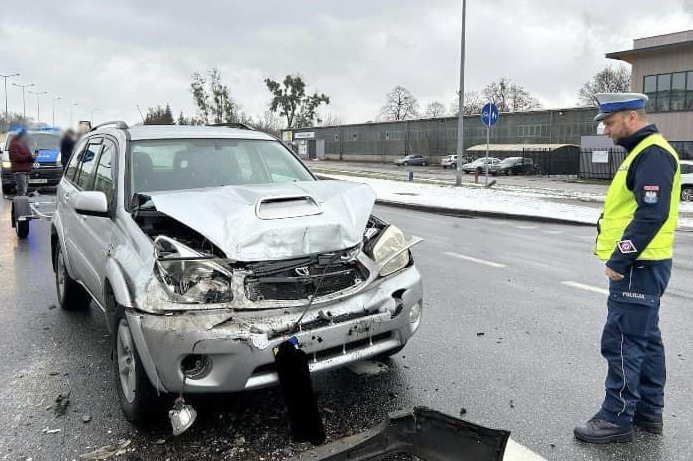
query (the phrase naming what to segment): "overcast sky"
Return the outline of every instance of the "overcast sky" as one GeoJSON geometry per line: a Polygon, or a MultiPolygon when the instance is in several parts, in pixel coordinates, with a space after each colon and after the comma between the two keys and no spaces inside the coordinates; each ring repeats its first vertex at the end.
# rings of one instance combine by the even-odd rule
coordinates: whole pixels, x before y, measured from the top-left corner
{"type": "MultiPolygon", "coordinates": [[[[88,118],[95,108],[95,120],[122,119],[133,123],[140,120],[137,109],[170,102],[174,112],[195,113],[189,87],[191,73],[218,66],[234,97],[246,113],[255,117],[266,109],[270,98],[262,79],[281,79],[288,73],[301,73],[311,89],[329,94],[332,101],[326,111],[348,123],[375,119],[386,93],[395,85],[406,86],[418,99],[422,107],[435,99],[449,106],[459,85],[461,1],[455,0],[246,1],[155,1],[31,0],[0,9],[0,74],[21,73],[13,82],[35,84],[37,90],[49,92],[41,100],[41,119],[50,123],[52,98],[58,96],[56,123],[69,123],[69,104],[76,103],[74,120],[88,118]]],[[[492,80],[505,75],[528,89],[547,107],[570,107],[576,103],[576,92],[583,82],[611,61],[604,58],[604,53],[632,48],[632,39],[693,29],[693,3],[689,0],[634,0],[624,1],[562,0],[469,0],[467,4],[467,33],[466,90],[479,89],[492,80]]],[[[9,86],[10,111],[22,111],[21,89],[9,86]]],[[[27,114],[36,117],[36,96],[27,94],[27,114]]]]}

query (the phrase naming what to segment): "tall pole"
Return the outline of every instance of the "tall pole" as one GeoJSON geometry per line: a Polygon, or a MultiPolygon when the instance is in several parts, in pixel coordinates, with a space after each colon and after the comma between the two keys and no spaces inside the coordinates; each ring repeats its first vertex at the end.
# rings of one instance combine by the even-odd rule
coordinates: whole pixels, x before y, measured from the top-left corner
{"type": "MultiPolygon", "coordinates": [[[[5,123],[7,124],[7,128],[9,128],[9,122],[8,101],[7,80],[10,78],[21,75],[19,73],[15,73],[15,74],[4,75],[0,75],[4,80],[5,100],[5,123]]],[[[7,132],[7,129],[3,130],[7,132]]]]}
{"type": "Polygon", "coordinates": [[[55,126],[55,102],[60,100],[63,99],[59,96],[54,98],[53,97],[52,112],[52,126],[55,126]]]}
{"type": "Polygon", "coordinates": [[[461,38],[460,80],[459,87],[459,104],[457,140],[456,185],[460,187],[462,179],[462,161],[464,153],[463,125],[464,109],[464,91],[465,47],[465,32],[466,10],[466,0],[462,0],[462,15],[461,38]]]}
{"type": "Polygon", "coordinates": [[[48,93],[46,91],[42,92],[37,92],[29,91],[30,94],[32,94],[36,95],[37,101],[37,123],[40,123],[40,97],[48,93]]]}
{"type": "Polygon", "coordinates": [[[79,104],[75,103],[72,103],[70,106],[70,128],[74,128],[73,121],[73,108],[79,104]]]}
{"type": "Polygon", "coordinates": [[[26,88],[35,86],[33,85],[35,84],[23,84],[25,85],[13,83],[14,86],[20,87],[22,88],[23,102],[23,118],[26,119],[26,103],[25,98],[26,88]]]}

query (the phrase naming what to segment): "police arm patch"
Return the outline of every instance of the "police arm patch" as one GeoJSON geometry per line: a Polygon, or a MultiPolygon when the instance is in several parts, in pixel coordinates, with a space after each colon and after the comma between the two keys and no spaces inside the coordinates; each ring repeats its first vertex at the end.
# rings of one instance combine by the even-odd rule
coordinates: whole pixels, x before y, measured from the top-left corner
{"type": "Polygon", "coordinates": [[[619,251],[623,254],[637,253],[637,249],[636,248],[631,240],[622,240],[624,241],[619,241],[617,245],[618,245],[619,251]]]}

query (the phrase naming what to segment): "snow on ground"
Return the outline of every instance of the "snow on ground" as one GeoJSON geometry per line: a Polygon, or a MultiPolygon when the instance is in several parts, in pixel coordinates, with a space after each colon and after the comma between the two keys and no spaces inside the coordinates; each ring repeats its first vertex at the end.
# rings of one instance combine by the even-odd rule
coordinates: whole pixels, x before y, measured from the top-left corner
{"type": "MultiPolygon", "coordinates": [[[[555,202],[556,195],[546,193],[542,190],[519,189],[513,190],[498,190],[490,188],[463,186],[459,187],[416,183],[360,177],[322,174],[326,177],[368,184],[375,190],[378,200],[462,210],[501,213],[516,216],[525,216],[544,217],[582,223],[596,224],[600,214],[600,209],[593,206],[555,202]]],[[[680,227],[693,227],[693,218],[680,218],[680,227]]],[[[686,203],[681,205],[681,211],[693,212],[693,203],[686,203]]]]}

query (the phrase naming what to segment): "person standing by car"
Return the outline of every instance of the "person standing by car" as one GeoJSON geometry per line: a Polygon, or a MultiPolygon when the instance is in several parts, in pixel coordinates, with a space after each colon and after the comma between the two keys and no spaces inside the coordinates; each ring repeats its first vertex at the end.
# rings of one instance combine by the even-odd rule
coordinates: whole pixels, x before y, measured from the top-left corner
{"type": "Polygon", "coordinates": [[[595,254],[606,263],[605,273],[609,280],[608,310],[601,341],[601,351],[608,364],[605,398],[599,412],[586,423],[575,428],[574,434],[577,439],[592,443],[626,442],[633,440],[633,426],[660,435],[663,430],[664,387],[666,376],[664,347],[658,325],[660,301],[671,276],[674,238],[677,225],[681,175],[678,155],[653,124],[649,124],[645,112],[647,95],[632,93],[595,94],[601,112],[594,119],[604,123],[604,134],[628,151],[609,188],[602,216],[599,221],[595,254]]]}
{"type": "Polygon", "coordinates": [[[32,170],[35,158],[29,149],[28,136],[25,130],[20,130],[14,138],[10,141],[9,152],[12,172],[14,177],[16,188],[16,196],[26,196],[28,193],[29,177],[32,170]]]}
{"type": "Polygon", "coordinates": [[[61,141],[60,148],[62,166],[64,171],[66,166],[69,162],[75,143],[75,132],[70,128],[65,132],[61,141]]]}

